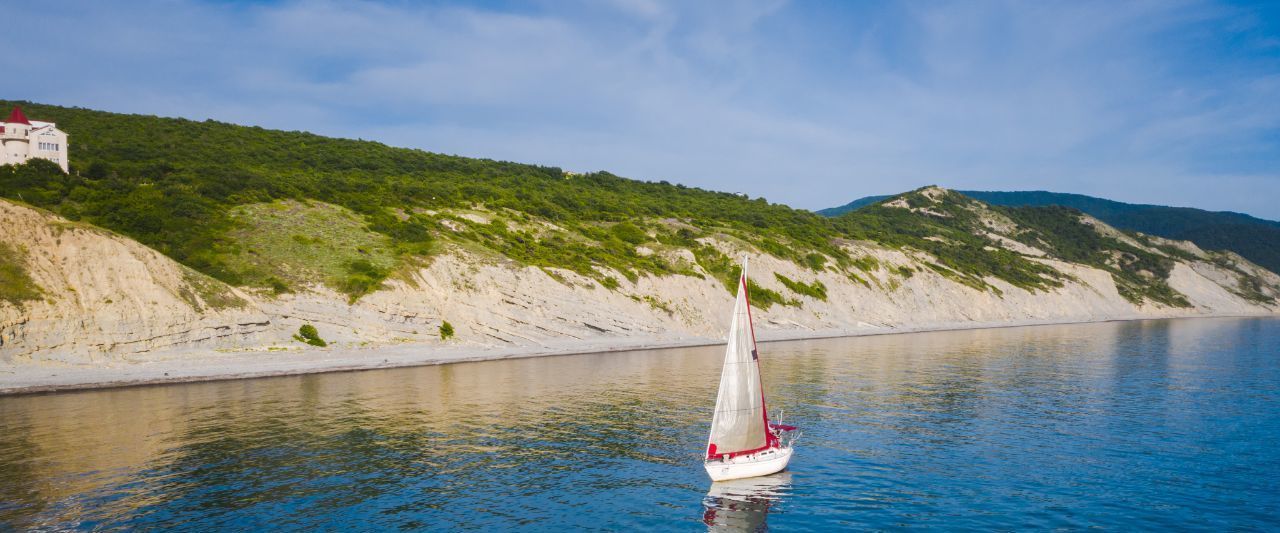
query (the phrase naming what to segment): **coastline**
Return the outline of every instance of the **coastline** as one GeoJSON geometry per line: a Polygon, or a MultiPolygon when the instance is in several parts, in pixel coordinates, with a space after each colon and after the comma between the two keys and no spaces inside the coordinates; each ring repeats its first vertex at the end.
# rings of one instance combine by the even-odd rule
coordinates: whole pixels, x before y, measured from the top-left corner
{"type": "MultiPolygon", "coordinates": [[[[343,372],[541,357],[669,349],[719,345],[724,339],[701,337],[601,337],[596,339],[568,341],[545,345],[510,347],[491,347],[462,345],[442,347],[434,344],[407,344],[360,348],[309,349],[300,351],[272,351],[248,350],[229,352],[184,352],[109,363],[102,366],[15,364],[0,365],[0,396],[64,392],[82,390],[277,377],[320,373],[343,372]]],[[[1084,320],[1035,320],[992,322],[957,322],[904,327],[874,327],[839,330],[777,330],[761,332],[760,343],[951,331],[1154,320],[1229,318],[1278,318],[1273,314],[1237,314],[1155,317],[1145,316],[1084,320]]]]}

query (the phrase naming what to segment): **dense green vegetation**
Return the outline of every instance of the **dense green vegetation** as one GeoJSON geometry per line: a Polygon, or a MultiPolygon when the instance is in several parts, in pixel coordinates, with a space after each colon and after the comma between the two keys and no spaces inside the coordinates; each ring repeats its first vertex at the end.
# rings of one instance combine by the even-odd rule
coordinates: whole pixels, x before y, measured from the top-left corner
{"type": "Polygon", "coordinates": [[[439,334],[442,340],[447,340],[451,338],[455,335],[454,327],[447,321],[443,321],[439,329],[439,334]]]}
{"type": "MultiPolygon", "coordinates": [[[[1257,264],[1274,272],[1280,272],[1280,222],[1256,218],[1245,214],[1230,212],[1215,212],[1192,208],[1124,203],[1085,195],[1039,191],[957,191],[967,196],[994,205],[1014,207],[1057,205],[1077,209],[1119,229],[1140,232],[1176,240],[1188,240],[1207,250],[1231,250],[1257,264]]],[[[883,200],[889,196],[871,196],[856,200],[843,206],[817,211],[825,216],[837,216],[883,200]]]]}
{"type": "Polygon", "coordinates": [[[328,343],[320,337],[317,329],[312,324],[304,324],[299,328],[299,332],[294,337],[295,340],[314,346],[321,347],[326,347],[328,343]]]}
{"type": "Polygon", "coordinates": [[[42,294],[39,288],[26,271],[24,263],[25,252],[0,241],[0,301],[20,306],[23,302],[40,299],[42,294]]]}

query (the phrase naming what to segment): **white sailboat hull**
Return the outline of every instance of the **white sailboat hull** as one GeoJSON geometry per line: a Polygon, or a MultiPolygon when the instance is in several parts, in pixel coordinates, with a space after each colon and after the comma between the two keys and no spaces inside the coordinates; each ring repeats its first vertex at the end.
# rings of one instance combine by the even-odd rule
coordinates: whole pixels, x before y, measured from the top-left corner
{"type": "Polygon", "coordinates": [[[717,482],[722,481],[763,476],[780,472],[786,468],[791,458],[793,451],[792,447],[780,447],[744,456],[735,457],[726,461],[718,459],[704,462],[704,467],[712,480],[717,482]]]}

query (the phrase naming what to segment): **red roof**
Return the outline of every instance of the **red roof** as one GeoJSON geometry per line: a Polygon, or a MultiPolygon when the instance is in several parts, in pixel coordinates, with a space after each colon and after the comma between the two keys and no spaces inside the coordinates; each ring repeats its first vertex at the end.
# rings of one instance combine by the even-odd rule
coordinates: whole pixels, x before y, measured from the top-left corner
{"type": "Polygon", "coordinates": [[[15,106],[12,111],[9,117],[5,122],[10,123],[15,123],[29,125],[31,124],[19,106],[15,106]]]}

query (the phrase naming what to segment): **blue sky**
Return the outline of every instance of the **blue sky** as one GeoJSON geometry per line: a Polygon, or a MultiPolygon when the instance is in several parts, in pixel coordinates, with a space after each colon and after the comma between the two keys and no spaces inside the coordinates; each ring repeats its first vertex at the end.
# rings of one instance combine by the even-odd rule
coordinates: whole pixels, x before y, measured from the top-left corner
{"type": "Polygon", "coordinates": [[[742,192],[810,210],[837,205],[864,195],[898,192],[929,184],[965,189],[1040,189],[1096,195],[1120,200],[1234,210],[1280,220],[1280,3],[1142,2],[668,2],[653,0],[491,2],[212,2],[168,0],[160,2],[27,2],[7,4],[0,46],[25,52],[0,54],[0,97],[119,111],[216,120],[366,139],[448,153],[553,165],[576,171],[607,170],[624,176],[742,192]]]}

